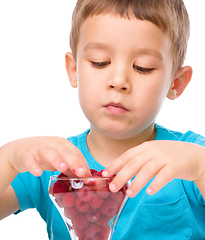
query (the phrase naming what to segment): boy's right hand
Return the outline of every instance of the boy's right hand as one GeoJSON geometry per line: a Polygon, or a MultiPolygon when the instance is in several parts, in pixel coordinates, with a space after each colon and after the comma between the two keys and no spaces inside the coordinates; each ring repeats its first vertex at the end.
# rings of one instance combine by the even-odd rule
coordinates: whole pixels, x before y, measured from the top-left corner
{"type": "Polygon", "coordinates": [[[11,142],[2,147],[7,147],[8,159],[10,166],[18,172],[29,172],[36,176],[40,176],[44,170],[51,171],[55,171],[57,170],[71,177],[76,176],[80,177],[91,176],[89,168],[85,159],[83,155],[78,148],[66,139],[58,137],[32,137],[18,140],[11,142]]]}

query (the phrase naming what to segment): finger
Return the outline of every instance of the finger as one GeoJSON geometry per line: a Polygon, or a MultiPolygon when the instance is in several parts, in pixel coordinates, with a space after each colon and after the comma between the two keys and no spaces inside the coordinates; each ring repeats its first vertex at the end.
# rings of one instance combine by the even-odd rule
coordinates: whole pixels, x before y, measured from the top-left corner
{"type": "Polygon", "coordinates": [[[31,153],[27,153],[23,156],[22,160],[24,164],[27,171],[28,171],[35,176],[39,177],[40,176],[42,175],[42,170],[36,162],[36,160],[34,156],[35,155],[29,154],[31,153]]]}
{"type": "Polygon", "coordinates": [[[117,175],[110,184],[109,186],[111,191],[116,192],[121,188],[131,179],[138,173],[147,160],[138,156],[129,161],[128,162],[127,164],[123,166],[120,170],[117,175]]]}
{"type": "Polygon", "coordinates": [[[66,144],[61,146],[60,154],[62,158],[68,164],[69,168],[70,169],[74,172],[73,173],[80,177],[86,177],[91,176],[90,170],[88,166],[87,162],[80,150],[75,146],[67,140],[66,144]]]}
{"type": "Polygon", "coordinates": [[[165,167],[161,169],[154,180],[153,181],[148,188],[147,191],[148,194],[151,195],[155,194],[157,192],[167,184],[175,178],[174,175],[173,171],[167,166],[165,166],[165,167]]]}
{"type": "Polygon", "coordinates": [[[64,172],[62,173],[69,177],[76,178],[77,177],[75,173],[69,169],[68,169],[64,172]]]}
{"type": "Polygon", "coordinates": [[[117,173],[118,172],[132,159],[136,157],[137,157],[137,152],[132,149],[129,150],[123,154],[109,165],[103,172],[103,174],[102,172],[103,177],[110,177],[117,173]]]}
{"type": "Polygon", "coordinates": [[[165,165],[161,162],[154,161],[150,161],[146,163],[140,170],[131,184],[128,190],[127,189],[127,194],[129,197],[133,197],[137,195],[141,190],[143,188],[144,188],[149,181],[158,174],[158,173],[164,166],[165,165]]]}
{"type": "Polygon", "coordinates": [[[38,155],[37,162],[39,165],[43,170],[57,170],[61,172],[66,171],[68,167],[68,166],[63,160],[56,150],[50,146],[49,145],[47,146],[41,146],[41,148],[39,148],[37,155],[38,155]]]}

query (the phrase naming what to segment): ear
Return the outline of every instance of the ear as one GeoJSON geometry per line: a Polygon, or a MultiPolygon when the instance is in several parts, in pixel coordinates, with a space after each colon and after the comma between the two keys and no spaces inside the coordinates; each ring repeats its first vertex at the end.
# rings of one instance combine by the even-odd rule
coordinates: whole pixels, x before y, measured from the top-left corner
{"type": "Polygon", "coordinates": [[[73,57],[72,53],[68,52],[67,54],[66,52],[65,59],[65,66],[68,76],[70,83],[73,88],[76,88],[77,86],[77,69],[76,62],[73,57]]]}
{"type": "Polygon", "coordinates": [[[174,80],[173,81],[170,89],[168,93],[167,97],[172,100],[177,99],[183,92],[189,83],[192,77],[193,71],[193,70],[190,66],[186,66],[184,67],[179,69],[179,70],[176,75],[174,80]]]}

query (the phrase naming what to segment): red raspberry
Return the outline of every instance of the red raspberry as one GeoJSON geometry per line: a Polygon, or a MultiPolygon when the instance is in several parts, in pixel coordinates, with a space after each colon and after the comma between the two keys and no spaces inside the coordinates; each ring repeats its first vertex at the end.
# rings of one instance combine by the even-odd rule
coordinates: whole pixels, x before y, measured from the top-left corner
{"type": "Polygon", "coordinates": [[[75,205],[76,197],[74,193],[68,192],[63,196],[62,202],[65,207],[71,207],[75,205]]]}
{"type": "Polygon", "coordinates": [[[94,237],[94,238],[91,239],[93,240],[101,240],[100,234],[98,232],[94,237]]]}
{"type": "Polygon", "coordinates": [[[92,176],[98,172],[94,169],[90,169],[90,171],[92,176]]]}
{"type": "Polygon", "coordinates": [[[85,230],[85,234],[88,238],[92,238],[90,239],[94,238],[95,234],[101,230],[99,229],[101,229],[99,225],[95,223],[92,223],[88,225],[88,228],[87,226],[85,230]]]}
{"type": "Polygon", "coordinates": [[[85,216],[86,215],[79,213],[81,214],[78,214],[75,218],[71,220],[73,224],[73,228],[76,229],[74,228],[82,229],[86,228],[88,226],[89,222],[85,216]]]}
{"type": "Polygon", "coordinates": [[[67,207],[64,209],[64,213],[67,218],[71,219],[77,215],[78,213],[78,211],[75,206],[71,207],[67,207]]]}
{"type": "Polygon", "coordinates": [[[94,179],[89,181],[89,186],[94,190],[92,191],[97,191],[106,185],[105,184],[105,183],[103,179],[101,178],[103,177],[97,176],[93,176],[98,179],[94,179]]]}
{"type": "Polygon", "coordinates": [[[85,236],[84,231],[85,230],[76,228],[74,229],[76,236],[80,239],[84,239],[85,236]]]}
{"type": "MultiPolygon", "coordinates": [[[[65,179],[58,182],[61,182],[65,185],[67,186],[69,192],[70,190],[71,192],[71,184],[69,179],[65,179]]],[[[58,178],[67,178],[67,177],[64,173],[60,173],[62,174],[59,174],[58,178]]]]}
{"type": "Polygon", "coordinates": [[[63,183],[68,187],[68,191],[72,191],[72,187],[70,181],[71,180],[66,179],[68,180],[63,180],[63,183]]]}
{"type": "Polygon", "coordinates": [[[121,203],[123,199],[123,193],[124,192],[120,191],[115,193],[111,192],[110,193],[110,197],[115,201],[119,203],[121,203]]]}
{"type": "Polygon", "coordinates": [[[107,198],[108,197],[110,192],[108,186],[104,186],[98,189],[97,190],[96,192],[98,196],[100,196],[102,198],[107,198]]]}
{"type": "Polygon", "coordinates": [[[78,190],[78,196],[80,200],[81,198],[81,200],[86,202],[90,201],[93,197],[93,192],[91,188],[87,186],[83,186],[82,188],[78,190]]]}
{"type": "Polygon", "coordinates": [[[100,214],[99,210],[95,209],[91,209],[93,208],[89,209],[89,210],[86,214],[86,218],[87,218],[89,222],[97,222],[100,218],[100,214]]]}
{"type": "Polygon", "coordinates": [[[128,188],[127,184],[123,186],[120,190],[123,194],[125,197],[126,193],[126,192],[128,188]]]}
{"type": "Polygon", "coordinates": [[[77,198],[76,201],[75,205],[76,205],[77,210],[80,212],[87,212],[89,210],[90,206],[88,202],[83,201],[79,198],[77,198]]]}
{"type": "Polygon", "coordinates": [[[50,190],[50,192],[54,197],[54,194],[65,193],[69,190],[68,189],[66,185],[60,181],[56,181],[58,182],[55,182],[52,186],[50,190]]]}
{"type": "Polygon", "coordinates": [[[100,212],[106,216],[113,218],[117,213],[118,208],[119,204],[118,204],[114,201],[111,199],[105,199],[102,203],[100,207],[100,212]]]}
{"type": "Polygon", "coordinates": [[[105,226],[107,227],[102,227],[100,232],[100,236],[101,238],[99,239],[103,240],[107,240],[110,233],[111,229],[109,225],[105,226]]]}
{"type": "Polygon", "coordinates": [[[98,219],[98,224],[103,227],[107,227],[105,226],[109,225],[110,217],[106,217],[108,216],[101,215],[99,221],[98,219]]]}
{"type": "Polygon", "coordinates": [[[63,173],[60,173],[58,176],[58,178],[68,177],[63,173]]]}
{"type": "Polygon", "coordinates": [[[91,207],[94,209],[98,209],[102,203],[103,199],[97,195],[95,194],[92,200],[89,202],[91,207]]]}

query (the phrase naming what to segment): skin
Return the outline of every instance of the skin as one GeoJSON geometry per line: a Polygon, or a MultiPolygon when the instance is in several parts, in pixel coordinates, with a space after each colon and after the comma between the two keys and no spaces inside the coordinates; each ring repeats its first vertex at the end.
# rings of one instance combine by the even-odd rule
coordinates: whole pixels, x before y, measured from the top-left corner
{"type": "MultiPolygon", "coordinates": [[[[115,192],[137,173],[137,176],[126,193],[133,198],[153,176],[158,175],[147,190],[150,195],[156,192],[168,182],[175,178],[182,178],[195,182],[205,197],[205,148],[189,143],[166,141],[153,141],[155,136],[154,123],[157,115],[166,97],[174,100],[181,95],[191,79],[192,69],[188,66],[181,68],[176,73],[172,73],[172,45],[168,36],[150,22],[140,21],[134,18],[128,19],[105,15],[98,15],[87,19],[81,26],[77,51],[77,61],[75,61],[71,53],[66,53],[66,68],[72,88],[78,87],[80,104],[84,113],[91,124],[91,129],[87,137],[88,148],[95,159],[105,167],[104,176],[110,176],[118,172],[110,187],[111,191],[115,192]]],[[[36,137],[13,141],[0,148],[1,163],[0,174],[0,220],[19,209],[19,204],[14,191],[10,184],[19,172],[29,172],[36,176],[40,176],[44,170],[54,171],[58,170],[70,176],[91,176],[87,163],[82,154],[75,146],[65,139],[56,137],[36,137]]]]}

